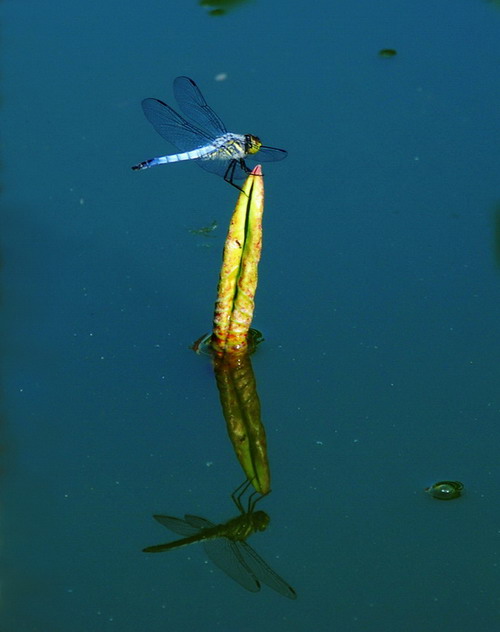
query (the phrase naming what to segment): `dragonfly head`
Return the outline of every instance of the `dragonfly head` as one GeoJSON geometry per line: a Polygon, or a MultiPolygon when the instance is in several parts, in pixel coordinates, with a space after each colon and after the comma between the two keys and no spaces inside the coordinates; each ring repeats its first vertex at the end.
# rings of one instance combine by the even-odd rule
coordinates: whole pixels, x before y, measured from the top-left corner
{"type": "Polygon", "coordinates": [[[262,145],[261,140],[256,136],[249,134],[245,134],[245,150],[246,154],[254,154],[258,152],[262,145]]]}
{"type": "Polygon", "coordinates": [[[258,531],[264,531],[268,527],[270,520],[269,515],[263,511],[258,511],[251,514],[252,518],[252,522],[255,530],[258,531]]]}

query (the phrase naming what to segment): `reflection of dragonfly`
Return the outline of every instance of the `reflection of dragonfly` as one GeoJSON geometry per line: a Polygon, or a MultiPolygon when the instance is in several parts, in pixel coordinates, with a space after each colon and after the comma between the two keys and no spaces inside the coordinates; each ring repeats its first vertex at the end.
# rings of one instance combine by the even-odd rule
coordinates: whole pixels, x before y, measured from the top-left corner
{"type": "Polygon", "coordinates": [[[250,134],[240,134],[230,133],[215,112],[209,107],[195,82],[190,78],[181,76],[176,78],[173,85],[175,97],[183,113],[190,121],[183,118],[169,106],[158,99],[148,98],[142,101],[143,110],[146,117],[161,136],[183,153],[153,158],[133,166],[132,170],[140,170],[161,164],[189,160],[195,160],[203,169],[221,176],[234,187],[233,180],[244,178],[250,171],[244,160],[272,161],[281,160],[288,156],[286,151],[262,145],[259,138],[250,134]]]}
{"type": "Polygon", "coordinates": [[[286,597],[293,599],[297,596],[295,590],[270,568],[264,560],[245,542],[253,532],[266,530],[270,520],[269,515],[262,511],[254,511],[255,505],[262,495],[255,500],[250,496],[247,509],[242,506],[241,498],[249,484],[245,483],[232,493],[232,499],[240,511],[240,515],[222,524],[215,524],[204,518],[192,515],[186,515],[184,520],[170,516],[158,515],[153,516],[158,522],[172,531],[187,537],[169,543],[147,547],[142,551],[152,553],[167,551],[201,541],[208,556],[215,564],[234,580],[249,591],[255,592],[260,590],[262,582],[286,597]]]}

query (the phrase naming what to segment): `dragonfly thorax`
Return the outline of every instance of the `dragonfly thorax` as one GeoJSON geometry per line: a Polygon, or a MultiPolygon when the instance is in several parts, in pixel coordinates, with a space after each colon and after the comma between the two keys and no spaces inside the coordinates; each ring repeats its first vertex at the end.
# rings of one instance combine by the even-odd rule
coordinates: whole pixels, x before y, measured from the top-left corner
{"type": "Polygon", "coordinates": [[[245,150],[246,154],[253,154],[257,153],[260,149],[262,145],[261,140],[256,136],[249,134],[245,134],[245,150]]]}
{"type": "Polygon", "coordinates": [[[264,531],[269,524],[270,520],[269,515],[262,511],[256,511],[258,512],[244,513],[221,525],[217,525],[214,529],[212,537],[226,537],[235,541],[244,541],[253,533],[259,531],[264,531]]]}
{"type": "Polygon", "coordinates": [[[198,151],[205,151],[204,155],[200,156],[202,160],[242,160],[248,153],[246,136],[229,132],[218,137],[210,144],[204,147],[200,147],[198,151]]]}

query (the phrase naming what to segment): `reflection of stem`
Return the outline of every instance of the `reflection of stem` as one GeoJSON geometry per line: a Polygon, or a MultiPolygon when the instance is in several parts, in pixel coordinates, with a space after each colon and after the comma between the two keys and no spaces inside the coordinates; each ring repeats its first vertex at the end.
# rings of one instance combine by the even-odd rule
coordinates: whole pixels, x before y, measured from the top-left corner
{"type": "Polygon", "coordinates": [[[222,407],[229,435],[238,459],[247,477],[252,483],[256,490],[263,494],[270,492],[270,477],[265,430],[260,418],[260,403],[257,392],[255,379],[249,355],[245,354],[235,356],[227,355],[214,357],[214,368],[222,407]]]}

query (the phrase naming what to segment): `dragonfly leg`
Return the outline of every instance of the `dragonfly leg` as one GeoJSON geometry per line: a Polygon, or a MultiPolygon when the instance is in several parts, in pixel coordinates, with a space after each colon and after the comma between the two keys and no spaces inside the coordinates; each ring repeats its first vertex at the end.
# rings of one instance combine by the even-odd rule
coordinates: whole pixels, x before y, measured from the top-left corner
{"type": "Polygon", "coordinates": [[[248,499],[247,512],[249,514],[253,512],[256,504],[263,498],[265,494],[263,494],[257,491],[253,491],[250,495],[248,499]]]}
{"type": "Polygon", "coordinates": [[[244,172],[248,174],[251,173],[252,170],[247,166],[244,160],[245,159],[240,159],[239,162],[240,166],[244,172]]]}
{"type": "Polygon", "coordinates": [[[251,480],[245,480],[245,481],[237,487],[231,495],[232,500],[238,509],[242,514],[245,513],[242,503],[241,499],[247,490],[251,483],[251,480]]]}
{"type": "Polygon", "coordinates": [[[234,178],[234,173],[237,165],[237,161],[235,160],[231,160],[227,168],[224,176],[224,180],[237,189],[242,192],[243,190],[242,188],[235,184],[233,180],[234,178]]]}
{"type": "Polygon", "coordinates": [[[255,490],[250,495],[248,499],[248,504],[247,513],[251,514],[254,510],[257,503],[258,502],[263,498],[271,493],[271,489],[265,493],[255,490]]]}
{"type": "Polygon", "coordinates": [[[249,496],[247,503],[247,507],[246,512],[243,505],[242,498],[247,491],[251,484],[254,479],[245,480],[241,485],[239,485],[236,489],[231,495],[232,500],[238,509],[242,514],[247,513],[249,514],[253,512],[256,504],[267,494],[263,494],[258,491],[253,491],[249,496]]]}

